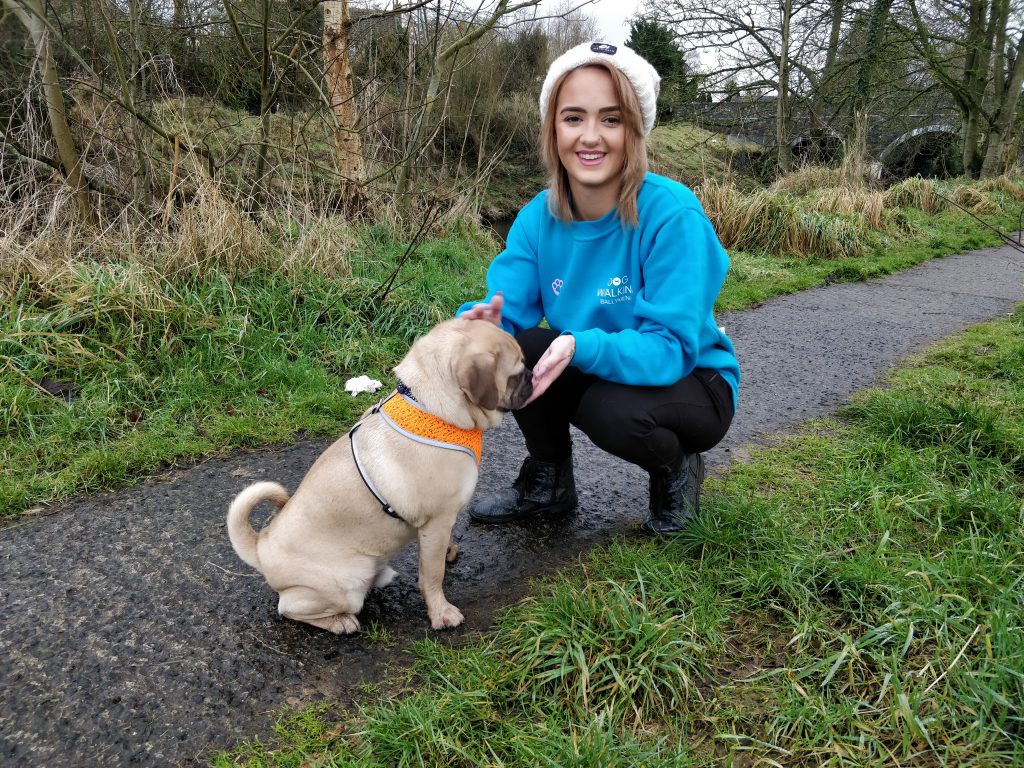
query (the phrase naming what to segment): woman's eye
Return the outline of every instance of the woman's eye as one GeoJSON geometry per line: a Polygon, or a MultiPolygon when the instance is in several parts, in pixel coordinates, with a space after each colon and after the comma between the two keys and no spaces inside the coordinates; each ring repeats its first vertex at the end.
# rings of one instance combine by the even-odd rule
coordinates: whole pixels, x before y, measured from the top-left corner
{"type": "Polygon", "coordinates": [[[609,125],[619,125],[622,119],[618,116],[609,116],[605,118],[605,123],[609,125]]]}

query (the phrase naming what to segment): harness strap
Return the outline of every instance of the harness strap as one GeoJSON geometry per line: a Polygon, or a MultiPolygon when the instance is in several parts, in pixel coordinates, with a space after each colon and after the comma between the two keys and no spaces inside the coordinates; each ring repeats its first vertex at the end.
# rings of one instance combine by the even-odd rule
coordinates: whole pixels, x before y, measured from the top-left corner
{"type": "MultiPolygon", "coordinates": [[[[357,430],[363,423],[364,419],[356,423],[351,429],[348,434],[350,441],[350,445],[355,466],[363,482],[380,504],[382,509],[385,513],[393,518],[404,522],[404,520],[384,498],[363,470],[362,463],[360,460],[354,437],[357,430]]],[[[373,412],[376,412],[379,407],[379,403],[374,407],[373,412]]]]}

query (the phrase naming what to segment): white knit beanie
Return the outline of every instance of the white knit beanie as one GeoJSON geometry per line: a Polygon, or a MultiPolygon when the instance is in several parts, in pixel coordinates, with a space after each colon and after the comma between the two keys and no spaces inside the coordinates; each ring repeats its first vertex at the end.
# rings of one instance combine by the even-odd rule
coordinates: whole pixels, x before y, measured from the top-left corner
{"type": "Polygon", "coordinates": [[[540,97],[540,115],[543,123],[554,86],[562,75],[583,65],[599,62],[614,66],[622,72],[630,82],[638,98],[641,108],[645,135],[650,133],[655,123],[657,98],[660,85],[660,77],[654,67],[645,59],[629,48],[600,42],[586,42],[570,49],[554,60],[550,66],[542,87],[540,97]]]}

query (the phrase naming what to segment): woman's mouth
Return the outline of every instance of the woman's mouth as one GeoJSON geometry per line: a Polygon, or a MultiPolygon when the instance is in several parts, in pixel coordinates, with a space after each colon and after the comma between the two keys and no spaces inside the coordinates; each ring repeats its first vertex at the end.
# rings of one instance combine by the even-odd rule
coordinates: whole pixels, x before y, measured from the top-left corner
{"type": "Polygon", "coordinates": [[[600,164],[604,158],[606,153],[600,152],[577,152],[576,155],[581,165],[586,166],[594,166],[600,164]]]}

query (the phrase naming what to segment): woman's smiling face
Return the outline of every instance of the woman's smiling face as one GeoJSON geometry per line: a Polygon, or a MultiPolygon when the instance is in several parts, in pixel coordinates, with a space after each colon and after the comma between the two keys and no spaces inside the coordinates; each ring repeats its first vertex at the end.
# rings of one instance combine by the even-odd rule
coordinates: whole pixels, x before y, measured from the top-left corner
{"type": "Polygon", "coordinates": [[[558,156],[567,173],[575,209],[582,219],[598,219],[616,206],[621,185],[621,176],[625,155],[626,132],[612,77],[604,68],[584,66],[568,73],[558,93],[555,120],[555,133],[558,156]]]}

